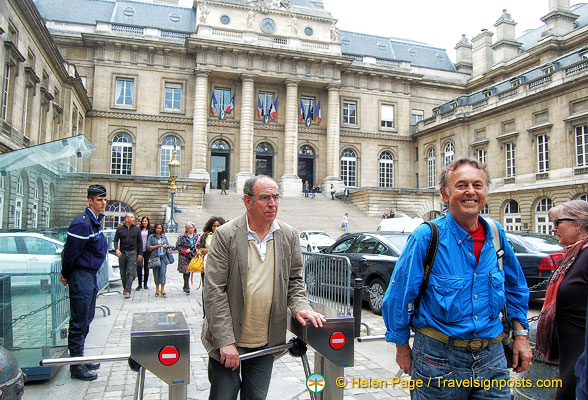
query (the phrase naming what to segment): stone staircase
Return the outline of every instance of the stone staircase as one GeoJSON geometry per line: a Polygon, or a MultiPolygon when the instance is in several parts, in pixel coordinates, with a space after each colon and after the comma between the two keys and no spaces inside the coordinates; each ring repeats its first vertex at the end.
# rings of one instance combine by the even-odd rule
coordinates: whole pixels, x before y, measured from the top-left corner
{"type": "MultiPolygon", "coordinates": [[[[335,239],[345,232],[341,227],[343,214],[349,212],[349,226],[350,232],[359,231],[375,231],[382,218],[369,216],[350,203],[344,203],[341,199],[332,200],[329,194],[317,194],[313,201],[310,195],[306,199],[302,193],[299,197],[285,197],[280,200],[278,219],[287,223],[300,231],[305,230],[320,230],[328,232],[335,239]]],[[[227,195],[221,195],[219,190],[211,189],[205,194],[203,207],[191,206],[178,204],[183,213],[175,214],[175,219],[179,225],[179,232],[183,233],[185,224],[189,221],[194,223],[200,233],[206,221],[210,216],[220,216],[226,219],[233,219],[243,214],[245,209],[242,199],[242,194],[227,189],[227,195]]]]}

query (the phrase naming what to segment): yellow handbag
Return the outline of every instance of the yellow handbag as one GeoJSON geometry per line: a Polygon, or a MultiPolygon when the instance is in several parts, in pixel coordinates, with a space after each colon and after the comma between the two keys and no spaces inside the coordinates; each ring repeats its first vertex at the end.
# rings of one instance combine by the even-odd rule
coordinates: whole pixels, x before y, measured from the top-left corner
{"type": "Polygon", "coordinates": [[[204,271],[204,262],[203,258],[201,254],[197,254],[190,262],[187,268],[187,271],[190,272],[195,273],[193,272],[203,273],[204,271]]]}

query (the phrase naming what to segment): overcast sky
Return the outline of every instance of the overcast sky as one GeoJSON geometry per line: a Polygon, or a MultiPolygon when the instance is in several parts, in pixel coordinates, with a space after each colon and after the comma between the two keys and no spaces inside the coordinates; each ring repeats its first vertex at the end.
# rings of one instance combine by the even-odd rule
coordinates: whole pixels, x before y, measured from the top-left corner
{"type": "MultiPolygon", "coordinates": [[[[340,30],[347,30],[362,33],[415,40],[446,49],[450,58],[455,62],[455,45],[464,33],[469,40],[485,28],[494,33],[493,41],[497,40],[494,24],[501,15],[503,8],[507,10],[517,24],[515,28],[516,36],[520,36],[525,30],[537,28],[544,23],[539,19],[548,13],[549,0],[445,0],[323,0],[324,8],[331,12],[338,21],[337,25],[340,30]]],[[[583,2],[571,0],[570,5],[583,2]]]]}

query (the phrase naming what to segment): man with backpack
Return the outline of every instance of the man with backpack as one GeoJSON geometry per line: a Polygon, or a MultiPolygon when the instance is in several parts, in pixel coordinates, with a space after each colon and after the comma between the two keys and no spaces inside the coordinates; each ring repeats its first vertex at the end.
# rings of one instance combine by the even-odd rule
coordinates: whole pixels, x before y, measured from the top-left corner
{"type": "Polygon", "coordinates": [[[510,377],[502,341],[504,328],[499,316],[505,304],[514,338],[512,359],[515,373],[521,372],[529,367],[532,355],[528,339],[528,324],[527,319],[529,292],[522,269],[500,226],[493,221],[485,221],[479,214],[485,205],[490,179],[484,167],[474,160],[462,158],[445,168],[440,176],[440,188],[442,199],[448,206],[448,214],[433,221],[434,225],[423,224],[412,233],[397,263],[383,302],[383,315],[387,330],[385,339],[396,344],[396,363],[413,378],[424,382],[411,393],[412,398],[423,399],[452,398],[497,398],[510,399],[510,390],[506,383],[510,377]],[[415,332],[413,348],[408,343],[411,326],[415,332]],[[479,384],[463,384],[471,379],[479,384]]]}

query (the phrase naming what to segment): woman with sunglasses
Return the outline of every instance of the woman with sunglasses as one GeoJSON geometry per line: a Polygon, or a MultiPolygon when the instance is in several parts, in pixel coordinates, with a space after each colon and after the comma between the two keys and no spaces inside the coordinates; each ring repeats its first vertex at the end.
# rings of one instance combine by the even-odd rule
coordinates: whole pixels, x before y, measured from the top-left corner
{"type": "Polygon", "coordinates": [[[576,378],[574,374],[574,367],[584,348],[584,343],[586,320],[586,308],[588,296],[588,241],[588,202],[581,200],[572,200],[564,203],[549,210],[549,217],[553,224],[552,230],[559,238],[560,244],[565,246],[563,258],[551,278],[537,328],[537,349],[546,355],[549,360],[559,360],[559,375],[563,385],[557,389],[555,399],[575,399],[576,378]]]}

